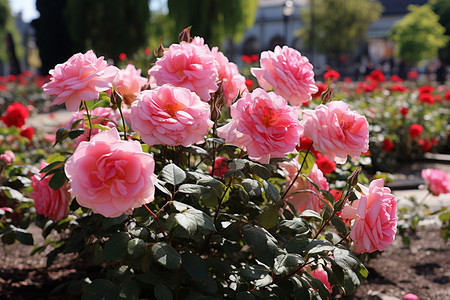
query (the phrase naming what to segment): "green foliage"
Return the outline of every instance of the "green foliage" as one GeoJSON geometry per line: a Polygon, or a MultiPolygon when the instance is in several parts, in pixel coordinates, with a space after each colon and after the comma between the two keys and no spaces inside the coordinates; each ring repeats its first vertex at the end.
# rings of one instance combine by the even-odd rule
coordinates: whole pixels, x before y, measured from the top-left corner
{"type": "Polygon", "coordinates": [[[6,34],[11,34],[13,39],[17,57],[21,59],[24,55],[24,49],[23,49],[21,36],[17,29],[14,17],[12,16],[8,0],[0,0],[0,41],[2,41],[0,44],[0,61],[7,62],[9,57],[6,39],[6,34]]]}
{"type": "Polygon", "coordinates": [[[327,54],[328,56],[336,59],[341,55],[353,50],[364,37],[369,25],[378,19],[383,9],[379,2],[368,0],[316,0],[309,1],[310,5],[308,8],[301,11],[302,20],[305,20],[305,25],[299,30],[299,34],[309,49],[313,46],[318,50],[327,54]]]}
{"type": "Polygon", "coordinates": [[[71,37],[79,49],[87,50],[92,49],[97,53],[113,59],[117,61],[120,53],[133,54],[139,49],[145,46],[148,33],[147,29],[150,18],[149,0],[132,0],[128,1],[114,0],[102,0],[98,1],[78,0],[68,0],[65,9],[65,19],[67,23],[67,27],[71,37]]]}
{"type": "MultiPolygon", "coordinates": [[[[446,36],[450,36],[450,2],[445,0],[432,0],[428,2],[431,6],[433,10],[439,17],[439,22],[445,29],[445,34],[446,36]]],[[[450,40],[448,40],[446,45],[444,49],[444,54],[442,55],[445,59],[444,60],[448,63],[450,60],[450,40]]]]}
{"type": "Polygon", "coordinates": [[[438,50],[446,45],[449,40],[449,36],[445,36],[445,28],[439,24],[439,17],[433,11],[430,5],[417,6],[411,5],[407,8],[411,11],[394,25],[391,31],[390,35],[394,42],[396,47],[396,56],[408,62],[417,63],[422,60],[436,58],[438,53],[438,50]]]}
{"type": "Polygon", "coordinates": [[[227,1],[213,0],[196,0],[192,1],[176,0],[168,0],[169,17],[175,21],[175,26],[173,34],[177,34],[186,27],[192,26],[193,30],[193,36],[202,36],[210,46],[217,46],[221,44],[226,36],[232,38],[235,42],[239,41],[243,36],[244,30],[252,26],[258,6],[258,0],[231,0],[227,1]]]}

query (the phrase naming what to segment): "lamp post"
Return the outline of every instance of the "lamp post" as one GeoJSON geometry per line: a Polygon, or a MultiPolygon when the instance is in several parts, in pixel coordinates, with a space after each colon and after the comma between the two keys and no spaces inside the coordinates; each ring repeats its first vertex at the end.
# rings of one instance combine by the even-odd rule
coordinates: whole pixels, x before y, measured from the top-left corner
{"type": "Polygon", "coordinates": [[[286,0],[283,5],[282,8],[283,19],[284,33],[285,44],[287,45],[288,35],[288,19],[294,12],[294,2],[291,0],[286,0]]]}

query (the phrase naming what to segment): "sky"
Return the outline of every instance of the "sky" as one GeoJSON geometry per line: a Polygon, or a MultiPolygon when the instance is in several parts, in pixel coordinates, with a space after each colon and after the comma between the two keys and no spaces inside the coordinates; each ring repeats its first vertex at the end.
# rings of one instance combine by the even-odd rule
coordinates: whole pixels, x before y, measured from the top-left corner
{"type": "MultiPolygon", "coordinates": [[[[29,22],[39,17],[39,13],[36,9],[36,0],[9,0],[9,2],[13,15],[17,15],[17,13],[22,12],[22,18],[25,22],[29,22]]],[[[165,10],[167,4],[167,0],[151,0],[150,3],[150,10],[157,10],[161,9],[165,10]]]]}

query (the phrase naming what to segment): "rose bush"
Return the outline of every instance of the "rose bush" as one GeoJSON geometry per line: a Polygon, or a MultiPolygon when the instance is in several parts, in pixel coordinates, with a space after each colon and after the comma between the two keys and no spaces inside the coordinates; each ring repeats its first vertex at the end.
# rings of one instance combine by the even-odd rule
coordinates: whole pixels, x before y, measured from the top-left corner
{"type": "MultiPolygon", "coordinates": [[[[380,181],[373,181],[368,188],[358,187],[358,181],[368,183],[357,166],[347,161],[348,154],[355,163],[368,144],[368,126],[365,118],[340,101],[331,101],[303,111],[294,106],[308,101],[314,92],[312,64],[295,50],[285,47],[276,49],[275,54],[262,54],[261,70],[271,65],[284,70],[283,76],[277,78],[273,93],[258,87],[247,92],[240,81],[230,84],[229,73],[237,75],[236,70],[219,71],[225,60],[198,37],[169,46],[148,72],[157,86],[141,92],[130,106],[114,83],[114,67],[108,66],[92,52],[76,55],[55,68],[45,91],[56,96],[55,103],[63,103],[75,113],[70,125],[57,131],[53,152],[46,160],[47,165],[40,171],[54,192],[69,186],[72,197],[65,219],[53,214],[51,206],[59,202],[51,196],[48,208],[34,218],[46,238],[51,233],[60,233],[59,239],[50,238],[33,249],[35,253],[47,250],[48,264],[63,253],[80,253],[80,258],[99,266],[102,271],[91,278],[76,282],[77,290],[63,284],[53,294],[87,298],[165,299],[210,297],[215,298],[329,298],[338,293],[351,294],[367,274],[364,264],[352,250],[354,242],[357,252],[384,250],[394,237],[396,201],[380,181]],[[342,217],[344,207],[356,207],[353,224],[342,217]],[[283,86],[300,88],[291,95],[283,95],[283,86]],[[78,76],[80,70],[99,69],[90,76],[78,76]],[[339,172],[342,185],[326,180],[339,172]],[[339,193],[331,194],[330,186],[339,187],[339,193]],[[99,109],[109,111],[108,115],[96,113],[99,109]],[[305,149],[305,136],[312,140],[305,149]],[[83,135],[83,141],[72,142],[83,135]]],[[[5,225],[0,234],[7,241],[24,240],[24,230],[5,225]]],[[[38,196],[40,188],[36,182],[33,195],[38,196]]],[[[11,177],[10,170],[2,179],[11,177]]]]}

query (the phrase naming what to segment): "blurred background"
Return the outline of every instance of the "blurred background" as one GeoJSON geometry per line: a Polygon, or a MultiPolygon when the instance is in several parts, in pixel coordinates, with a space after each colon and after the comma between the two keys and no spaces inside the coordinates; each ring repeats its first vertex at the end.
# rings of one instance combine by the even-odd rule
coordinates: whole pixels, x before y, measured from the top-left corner
{"type": "Polygon", "coordinates": [[[287,45],[298,50],[309,58],[315,67],[315,73],[319,76],[331,68],[354,80],[361,80],[374,69],[381,69],[387,76],[396,74],[405,79],[407,71],[416,71],[432,80],[444,83],[447,75],[447,65],[450,61],[449,41],[450,29],[450,1],[445,0],[239,0],[128,0],[0,0],[0,76],[17,75],[27,70],[44,75],[58,63],[62,63],[75,53],[93,49],[98,56],[103,55],[113,63],[124,61],[131,62],[146,71],[160,40],[165,48],[177,41],[178,32],[192,24],[192,35],[202,36],[210,47],[219,46],[229,59],[239,65],[245,64],[244,59],[265,50],[273,50],[276,45],[287,45]]]}

